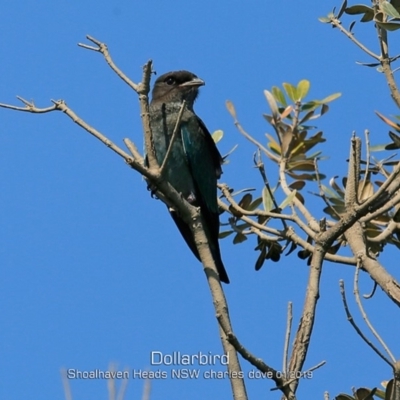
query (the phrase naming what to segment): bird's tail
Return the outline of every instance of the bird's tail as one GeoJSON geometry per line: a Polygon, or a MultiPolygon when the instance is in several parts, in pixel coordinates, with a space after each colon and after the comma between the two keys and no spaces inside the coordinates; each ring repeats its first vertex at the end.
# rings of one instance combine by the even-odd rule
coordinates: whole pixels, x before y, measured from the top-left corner
{"type": "MultiPolygon", "coordinates": [[[[181,234],[185,240],[188,246],[199,261],[201,261],[194,239],[194,238],[189,226],[173,211],[170,210],[171,215],[181,234]]],[[[219,275],[220,281],[226,283],[230,283],[226,270],[222,261],[218,240],[216,241],[209,241],[210,245],[210,249],[219,275]]]]}

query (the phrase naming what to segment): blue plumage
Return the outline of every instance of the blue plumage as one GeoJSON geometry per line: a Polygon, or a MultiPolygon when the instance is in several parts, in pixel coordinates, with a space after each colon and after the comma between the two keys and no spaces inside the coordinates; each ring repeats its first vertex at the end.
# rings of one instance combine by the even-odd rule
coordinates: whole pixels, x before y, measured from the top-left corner
{"type": "MultiPolygon", "coordinates": [[[[153,89],[150,107],[150,118],[156,157],[160,166],[165,157],[183,100],[186,100],[186,107],[183,113],[178,134],[174,143],[164,171],[165,177],[184,198],[193,205],[200,208],[206,235],[210,245],[210,249],[222,282],[230,283],[222,261],[218,242],[219,226],[219,219],[217,197],[217,180],[222,172],[221,167],[222,159],[209,132],[203,122],[193,111],[193,105],[198,93],[198,88],[205,83],[189,71],[177,71],[162,75],[156,81],[153,89]]],[[[171,214],[182,235],[195,256],[200,258],[190,228],[173,209],[171,214]]]]}

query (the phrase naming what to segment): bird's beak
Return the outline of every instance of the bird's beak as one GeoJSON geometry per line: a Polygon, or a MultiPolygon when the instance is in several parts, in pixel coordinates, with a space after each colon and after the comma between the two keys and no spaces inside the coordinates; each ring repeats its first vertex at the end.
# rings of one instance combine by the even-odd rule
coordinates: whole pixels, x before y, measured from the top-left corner
{"type": "Polygon", "coordinates": [[[205,83],[202,79],[198,78],[195,78],[191,80],[186,82],[179,85],[181,87],[197,87],[205,85],[205,83]]]}

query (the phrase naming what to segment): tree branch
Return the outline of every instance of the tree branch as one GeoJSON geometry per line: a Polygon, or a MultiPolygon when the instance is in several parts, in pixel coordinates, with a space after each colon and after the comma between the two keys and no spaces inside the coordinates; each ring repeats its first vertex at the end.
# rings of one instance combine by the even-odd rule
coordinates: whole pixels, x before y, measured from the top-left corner
{"type": "Polygon", "coordinates": [[[350,312],[347,302],[346,298],[344,282],[343,280],[340,280],[339,283],[342,300],[346,315],[348,320],[355,330],[359,336],[363,339],[365,343],[369,346],[387,363],[392,367],[392,364],[375,346],[362,332],[355,322],[353,317],[350,312]]]}

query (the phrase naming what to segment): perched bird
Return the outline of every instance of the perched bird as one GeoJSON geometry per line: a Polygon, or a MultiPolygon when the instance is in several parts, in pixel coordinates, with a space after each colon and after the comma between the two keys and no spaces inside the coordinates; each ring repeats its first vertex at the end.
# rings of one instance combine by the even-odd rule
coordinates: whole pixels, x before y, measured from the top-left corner
{"type": "MultiPolygon", "coordinates": [[[[219,217],[217,199],[217,180],[222,173],[221,165],[222,158],[210,134],[202,120],[194,113],[193,106],[198,94],[199,87],[206,84],[193,73],[186,71],[172,71],[161,76],[156,80],[152,93],[152,100],[150,104],[150,121],[156,158],[160,167],[163,163],[184,99],[186,104],[181,121],[178,134],[173,142],[171,151],[165,165],[164,176],[179,193],[192,205],[200,208],[205,231],[221,282],[230,283],[221,258],[218,239],[219,231],[219,217]]],[[[189,247],[197,258],[200,259],[190,227],[183,220],[174,210],[169,210],[172,217],[189,247]]]]}

